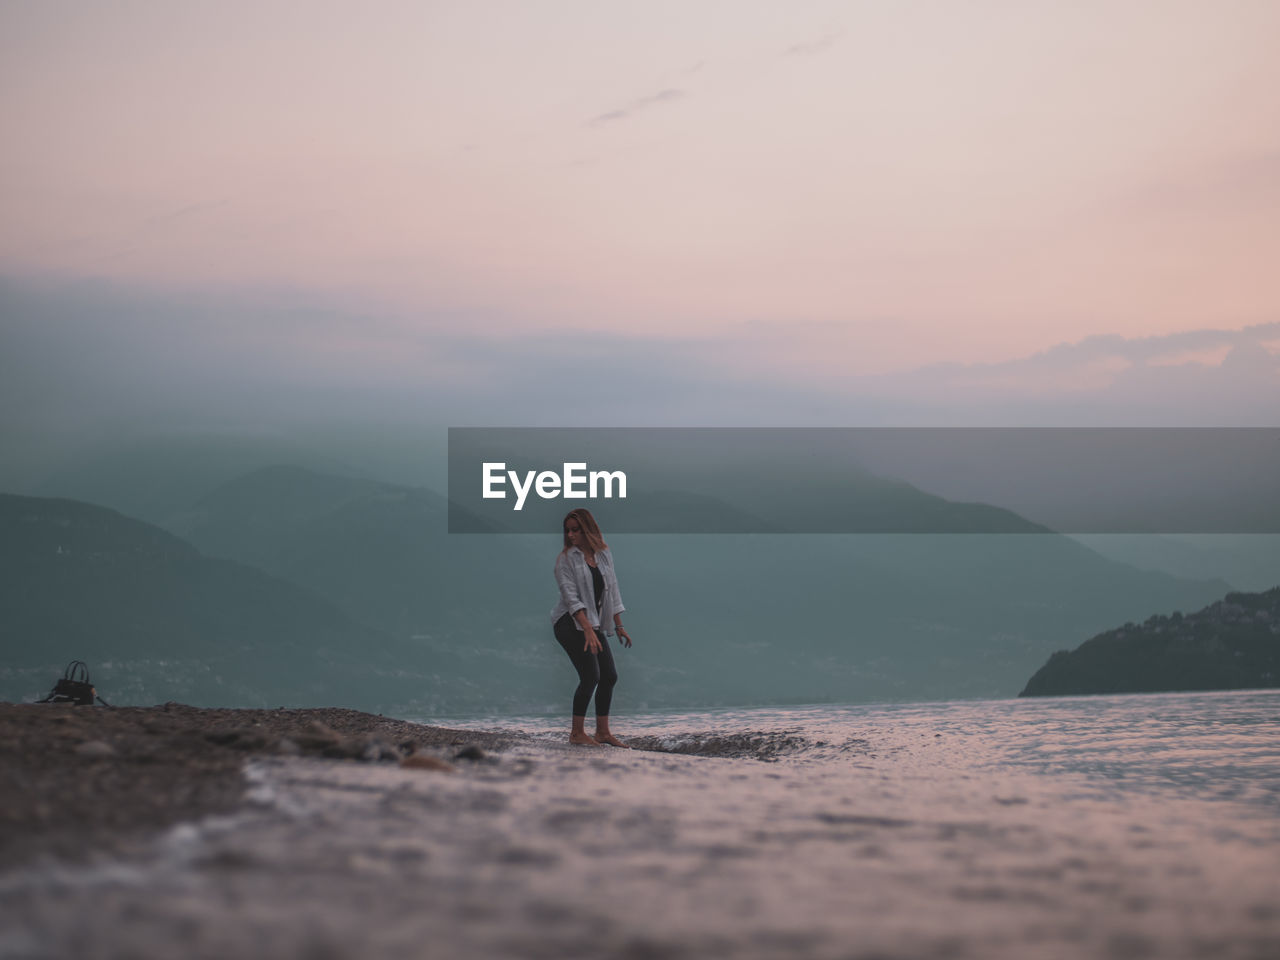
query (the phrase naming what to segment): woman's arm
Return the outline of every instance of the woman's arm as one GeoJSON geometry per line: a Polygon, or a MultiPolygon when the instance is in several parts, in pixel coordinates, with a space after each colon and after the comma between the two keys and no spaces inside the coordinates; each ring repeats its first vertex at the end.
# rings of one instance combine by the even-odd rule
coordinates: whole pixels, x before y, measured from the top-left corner
{"type": "Polygon", "coordinates": [[[621,596],[614,568],[611,551],[607,551],[608,560],[607,565],[608,584],[614,598],[613,611],[614,628],[616,633],[626,647],[632,647],[632,641],[622,622],[621,614],[625,609],[621,596]]]}
{"type": "Polygon", "coordinates": [[[582,609],[575,614],[575,618],[583,631],[585,640],[584,651],[592,653],[599,653],[602,648],[602,644],[588,618],[586,610],[582,609]]]}
{"type": "Polygon", "coordinates": [[[568,608],[570,614],[577,622],[584,635],[584,648],[586,652],[598,653],[601,649],[601,644],[589,619],[586,605],[581,598],[567,553],[563,552],[556,559],[555,574],[561,596],[568,608]]]}
{"type": "Polygon", "coordinates": [[[615,632],[618,636],[625,647],[630,648],[632,645],[632,640],[628,632],[622,623],[620,615],[615,614],[615,632]]]}

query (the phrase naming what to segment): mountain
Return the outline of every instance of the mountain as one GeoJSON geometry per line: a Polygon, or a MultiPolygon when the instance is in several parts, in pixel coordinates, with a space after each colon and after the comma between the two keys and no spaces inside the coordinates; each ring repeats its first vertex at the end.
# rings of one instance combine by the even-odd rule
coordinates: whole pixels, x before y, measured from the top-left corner
{"type": "Polygon", "coordinates": [[[189,508],[193,500],[220,485],[283,458],[328,472],[350,473],[352,461],[318,453],[297,442],[271,436],[196,434],[139,441],[85,454],[48,473],[31,488],[18,491],[33,496],[69,499],[108,506],[128,516],[170,529],[174,516],[189,508]]]}
{"type": "Polygon", "coordinates": [[[1110,562],[1056,535],[778,536],[746,537],[615,537],[615,557],[628,585],[623,592],[653,633],[662,660],[705,678],[703,689],[748,688],[754,697],[790,702],[1013,696],[1029,671],[1074,630],[1107,624],[1108,611],[1147,611],[1174,598],[1219,596],[1223,585],[1188,582],[1110,562]],[[644,609],[636,597],[658,597],[659,609],[644,609]]]}
{"type": "Polygon", "coordinates": [[[1074,535],[1076,540],[1103,555],[1139,568],[1163,571],[1177,577],[1196,579],[1222,578],[1237,591],[1246,592],[1261,591],[1280,581],[1280,535],[1258,534],[1203,534],[1174,536],[1109,534],[1074,535]]]}
{"type": "MultiPolygon", "coordinates": [[[[0,669],[0,696],[43,696],[67,659],[88,659],[104,696],[129,702],[181,699],[234,705],[329,702],[419,716],[562,712],[574,677],[546,616],[557,598],[552,570],[565,503],[548,501],[540,534],[449,534],[446,498],[426,488],[349,475],[310,456],[263,466],[270,444],[203,446],[194,438],[178,447],[125,452],[60,478],[64,489],[102,489],[114,509],[135,502],[173,555],[145,562],[120,543],[124,566],[105,581],[101,570],[76,580],[39,553],[63,544],[48,540],[9,562],[14,593],[2,587],[6,656],[0,669]],[[78,605],[99,612],[68,625],[78,605]],[[245,650],[234,646],[241,633],[255,638],[245,650]]],[[[615,649],[622,677],[615,700],[620,711],[750,704],[1013,696],[1051,652],[1122,621],[1144,619],[1156,610],[1195,609],[1231,589],[1222,580],[1179,577],[1110,560],[1070,539],[1039,530],[1015,514],[980,504],[952,504],[895,481],[861,478],[816,500],[782,504],[786,523],[822,529],[827,503],[863,516],[920,517],[921,530],[1006,529],[1017,534],[617,534],[605,503],[597,511],[614,551],[635,649],[615,649]]],[[[668,489],[657,507],[695,527],[707,517],[780,505],[751,496],[752,485],[785,488],[785,463],[771,479],[731,472],[716,501],[668,489]]],[[[113,513],[112,536],[131,544],[135,522],[113,513]]],[[[6,535],[1,554],[18,543],[6,535]]]]}
{"type": "Polygon", "coordinates": [[[1140,625],[1129,623],[1091,638],[1073,651],[1059,650],[1032,676],[1020,696],[1050,696],[1113,693],[1268,688],[1280,686],[1280,586],[1262,593],[1228,593],[1225,598],[1189,615],[1152,616],[1140,625]]]}
{"type": "Polygon", "coordinates": [[[208,554],[234,559],[300,584],[328,599],[355,619],[401,637],[434,633],[446,627],[459,631],[490,629],[508,620],[505,610],[549,611],[555,597],[548,597],[552,562],[530,536],[448,535],[447,500],[430,490],[317,472],[296,466],[278,465],[253,471],[218,487],[174,519],[173,529],[208,554]]]}
{"type": "MultiPolygon", "coordinates": [[[[1184,580],[1110,561],[1067,538],[1050,533],[898,535],[608,535],[607,506],[597,510],[614,551],[636,649],[619,652],[623,674],[618,703],[651,708],[761,703],[1012,696],[1052,649],[1117,622],[1175,606],[1205,603],[1229,589],[1225,583],[1184,580]]],[[[462,667],[460,689],[486,689],[481,710],[529,712],[560,707],[568,662],[551,637],[547,614],[557,597],[551,567],[561,542],[554,532],[537,535],[460,535],[447,533],[446,500],[431,491],[277,465],[241,476],[202,497],[182,514],[178,531],[206,553],[236,560],[298,583],[340,607],[348,617],[413,642],[434,656],[454,655],[462,667]]]]}
{"type": "Polygon", "coordinates": [[[195,547],[160,529],[107,509],[75,501],[0,495],[0,696],[27,700],[46,693],[69,659],[87,660],[100,692],[114,703],[145,703],[174,699],[196,704],[254,706],[351,704],[372,708],[430,694],[432,670],[457,673],[455,657],[426,659],[403,642],[356,623],[330,603],[303,588],[240,563],[203,556],[195,547]]]}

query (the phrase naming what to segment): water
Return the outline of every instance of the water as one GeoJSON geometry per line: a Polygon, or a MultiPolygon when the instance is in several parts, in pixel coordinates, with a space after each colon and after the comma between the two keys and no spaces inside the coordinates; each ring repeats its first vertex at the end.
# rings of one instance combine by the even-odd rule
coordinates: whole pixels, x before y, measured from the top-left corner
{"type": "MultiPolygon", "coordinates": [[[[1280,816],[1280,690],[1270,690],[843,706],[823,705],[658,713],[615,717],[614,728],[638,736],[645,747],[706,755],[733,756],[806,765],[836,763],[859,751],[894,759],[900,768],[945,766],[968,772],[1027,770],[1058,778],[1065,790],[1086,790],[1119,798],[1127,794],[1242,801],[1267,807],[1280,816]]],[[[528,716],[456,718],[438,721],[442,725],[476,729],[519,729],[553,741],[564,737],[565,719],[528,716]]]]}
{"type": "Polygon", "coordinates": [[[562,718],[472,719],[473,726],[501,726],[528,734],[496,760],[443,774],[298,758],[253,761],[251,804],[236,817],[185,825],[131,859],[73,872],[52,864],[0,875],[1,956],[357,957],[888,958],[1280,957],[1280,692],[740,710],[615,717],[615,729],[651,750],[569,747],[562,718]]]}

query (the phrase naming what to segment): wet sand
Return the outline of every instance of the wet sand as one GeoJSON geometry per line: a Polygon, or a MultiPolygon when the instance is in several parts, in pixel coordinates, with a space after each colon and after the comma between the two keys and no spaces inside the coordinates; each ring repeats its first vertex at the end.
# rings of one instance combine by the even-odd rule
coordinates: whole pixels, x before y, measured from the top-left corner
{"type": "Polygon", "coordinates": [[[493,751],[510,742],[509,736],[431,727],[342,708],[258,710],[248,709],[204,709],[173,703],[149,708],[0,703],[0,861],[9,866],[46,854],[82,860],[99,853],[130,849],[171,825],[239,808],[248,786],[242,771],[247,756],[304,755],[357,759],[377,751],[380,761],[415,752],[446,758],[469,744],[493,751]]]}
{"type": "MultiPolygon", "coordinates": [[[[28,782],[56,788],[78,769],[41,781],[40,743],[78,757],[83,769],[173,767],[147,782],[170,797],[165,804],[126,790],[115,799],[136,812],[122,827],[103,822],[83,834],[97,852],[64,860],[46,825],[73,816],[82,799],[25,822],[40,836],[23,862],[0,869],[0,957],[259,958],[691,958],[1116,958],[1270,958],[1280,955],[1280,831],[1271,809],[1157,793],[1101,790],[1095,783],[978,763],[972,748],[992,735],[989,725],[969,741],[893,722],[868,733],[865,720],[821,741],[783,731],[643,740],[650,750],[572,747],[556,739],[422,727],[345,711],[201,711],[172,707],[55,718],[6,707],[0,722],[26,739],[20,752],[28,782]],[[415,740],[419,757],[447,758],[473,744],[472,758],[412,767],[380,752],[415,740]],[[112,757],[75,754],[75,738],[90,736],[113,747],[112,757]],[[819,749],[825,760],[763,762],[819,749]],[[683,755],[677,748],[697,742],[702,755],[683,755]],[[208,785],[180,799],[190,781],[208,785]]],[[[89,782],[105,787],[121,779],[90,772],[89,782]]]]}

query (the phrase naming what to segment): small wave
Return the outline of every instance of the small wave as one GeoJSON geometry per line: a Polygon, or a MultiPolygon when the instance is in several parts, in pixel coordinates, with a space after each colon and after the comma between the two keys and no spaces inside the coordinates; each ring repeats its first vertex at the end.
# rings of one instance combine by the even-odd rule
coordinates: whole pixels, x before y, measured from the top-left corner
{"type": "Polygon", "coordinates": [[[736,733],[692,732],[628,737],[628,742],[633,748],[658,752],[729,758],[746,758],[769,762],[785,757],[800,756],[823,744],[815,742],[793,730],[777,731],[753,731],[736,733]]]}

